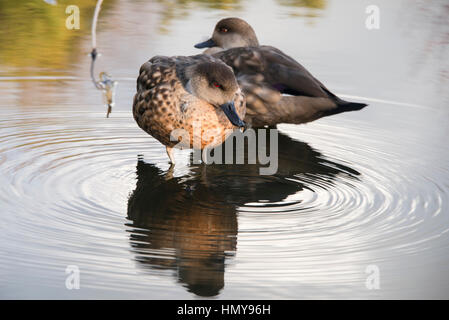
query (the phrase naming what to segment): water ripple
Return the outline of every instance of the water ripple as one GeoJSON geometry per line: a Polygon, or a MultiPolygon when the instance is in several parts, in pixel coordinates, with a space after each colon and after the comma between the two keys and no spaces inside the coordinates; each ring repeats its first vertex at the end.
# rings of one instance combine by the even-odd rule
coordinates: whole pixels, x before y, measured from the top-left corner
{"type": "MultiPolygon", "coordinates": [[[[171,283],[172,276],[190,292],[202,296],[217,296],[225,286],[240,290],[257,287],[287,298],[301,286],[312,297],[332,296],[341,297],[349,292],[367,296],[371,294],[364,286],[366,265],[380,265],[384,277],[385,296],[395,293],[399,276],[408,262],[416,268],[447,264],[447,243],[449,233],[447,185],[442,182],[449,176],[447,167],[436,165],[429,171],[422,157],[404,163],[403,158],[412,154],[409,147],[420,142],[412,136],[403,136],[401,141],[388,139],[389,133],[349,122],[323,121],[307,127],[282,126],[279,138],[279,172],[273,176],[258,176],[258,165],[189,165],[189,151],[179,152],[180,165],[169,169],[163,146],[136,128],[129,113],[116,112],[113,118],[106,120],[102,115],[82,110],[11,113],[0,122],[1,201],[3,217],[1,237],[3,262],[0,268],[6,286],[19,286],[8,275],[31,268],[42,276],[30,282],[58,291],[63,289],[65,266],[75,263],[82,268],[85,287],[94,290],[110,290],[128,294],[146,293],[148,284],[166,293],[177,290],[171,283]],[[282,294],[277,291],[280,286],[286,288],[282,294]]],[[[420,146],[422,154],[430,153],[435,146],[429,144],[420,146]]],[[[402,295],[416,294],[417,288],[402,295]]]]}

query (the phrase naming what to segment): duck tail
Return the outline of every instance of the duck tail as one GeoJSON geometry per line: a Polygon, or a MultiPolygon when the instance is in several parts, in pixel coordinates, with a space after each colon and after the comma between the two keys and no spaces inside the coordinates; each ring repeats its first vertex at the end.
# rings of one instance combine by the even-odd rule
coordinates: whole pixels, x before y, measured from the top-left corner
{"type": "Polygon", "coordinates": [[[341,100],[340,100],[336,108],[329,110],[325,112],[324,116],[328,116],[351,111],[357,111],[362,109],[367,106],[369,105],[364,103],[349,102],[341,100]]]}
{"type": "Polygon", "coordinates": [[[337,107],[331,110],[326,111],[324,115],[322,116],[328,116],[345,112],[353,111],[357,111],[362,109],[367,106],[369,105],[364,103],[349,102],[342,99],[337,96],[331,92],[326,88],[323,85],[322,88],[330,97],[337,105],[337,107]]]}

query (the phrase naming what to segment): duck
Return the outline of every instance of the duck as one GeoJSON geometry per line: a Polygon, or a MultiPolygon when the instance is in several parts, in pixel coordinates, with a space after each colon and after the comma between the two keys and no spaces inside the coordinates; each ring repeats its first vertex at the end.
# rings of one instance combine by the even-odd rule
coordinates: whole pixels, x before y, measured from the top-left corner
{"type": "Polygon", "coordinates": [[[193,46],[199,49],[207,48],[202,54],[210,55],[223,61],[232,68],[239,84],[246,97],[246,115],[244,119],[248,126],[257,127],[271,127],[281,123],[303,124],[323,117],[350,111],[362,110],[368,104],[345,101],[334,94],[297,61],[273,46],[260,45],[254,30],[245,20],[235,17],[220,20],[215,27],[211,38],[193,46]]]}
{"type": "Polygon", "coordinates": [[[141,66],[137,80],[137,90],[133,102],[133,117],[140,128],[155,138],[165,146],[171,164],[175,164],[173,148],[190,148],[203,150],[207,148],[213,148],[221,144],[236,129],[244,128],[245,124],[243,120],[246,110],[246,100],[238,84],[232,69],[221,60],[208,55],[201,54],[194,56],[155,56],[141,66]]]}

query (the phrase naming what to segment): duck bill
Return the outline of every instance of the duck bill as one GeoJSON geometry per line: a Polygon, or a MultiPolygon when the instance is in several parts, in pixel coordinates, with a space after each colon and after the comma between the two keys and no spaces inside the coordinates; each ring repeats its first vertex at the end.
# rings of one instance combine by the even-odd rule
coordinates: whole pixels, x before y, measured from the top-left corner
{"type": "Polygon", "coordinates": [[[214,42],[211,37],[211,39],[208,40],[197,44],[195,45],[194,46],[194,47],[199,49],[204,48],[208,48],[216,46],[215,42],[214,42]]]}
{"type": "Polygon", "coordinates": [[[245,122],[241,120],[236,111],[235,106],[233,101],[231,102],[229,102],[222,105],[220,107],[223,111],[229,120],[234,126],[241,127],[245,127],[245,122]]]}

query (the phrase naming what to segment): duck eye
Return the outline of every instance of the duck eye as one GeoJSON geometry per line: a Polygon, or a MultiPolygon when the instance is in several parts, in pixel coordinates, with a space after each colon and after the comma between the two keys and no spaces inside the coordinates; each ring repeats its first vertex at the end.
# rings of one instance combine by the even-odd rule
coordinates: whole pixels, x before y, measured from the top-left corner
{"type": "Polygon", "coordinates": [[[223,86],[221,84],[214,82],[213,85],[214,86],[218,88],[223,89],[223,86]]]}
{"type": "Polygon", "coordinates": [[[222,27],[222,29],[221,27],[219,31],[223,33],[229,32],[228,31],[228,29],[224,27],[222,27]]]}

